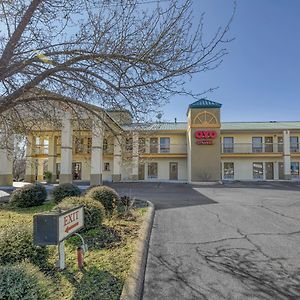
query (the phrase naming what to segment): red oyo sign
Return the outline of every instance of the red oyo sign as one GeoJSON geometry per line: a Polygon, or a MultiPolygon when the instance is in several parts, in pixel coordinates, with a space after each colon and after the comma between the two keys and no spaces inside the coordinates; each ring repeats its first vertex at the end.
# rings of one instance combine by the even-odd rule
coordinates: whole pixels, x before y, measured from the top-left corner
{"type": "Polygon", "coordinates": [[[214,140],[217,136],[217,132],[212,130],[202,131],[204,130],[200,130],[195,132],[195,138],[197,139],[196,143],[200,145],[212,145],[213,143],[213,138],[214,140]]]}

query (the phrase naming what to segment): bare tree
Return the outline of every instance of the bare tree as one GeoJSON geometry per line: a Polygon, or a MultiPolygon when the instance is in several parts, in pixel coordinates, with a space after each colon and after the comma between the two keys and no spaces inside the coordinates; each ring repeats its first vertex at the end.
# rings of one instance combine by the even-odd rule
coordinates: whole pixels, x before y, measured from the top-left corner
{"type": "Polygon", "coordinates": [[[26,161],[25,157],[26,153],[26,149],[25,144],[26,146],[25,139],[21,136],[15,136],[14,142],[13,161],[13,176],[17,181],[24,180],[26,165],[26,161]]]}
{"type": "Polygon", "coordinates": [[[222,61],[223,56],[227,54],[226,45],[229,41],[227,35],[232,18],[210,38],[204,34],[203,15],[199,16],[198,24],[193,20],[191,10],[191,0],[181,1],[172,0],[168,2],[147,4],[145,0],[2,0],[0,7],[0,123],[10,122],[15,124],[20,123],[22,128],[29,126],[19,109],[34,110],[34,116],[47,114],[44,104],[47,100],[48,106],[58,102],[79,106],[89,110],[87,103],[95,104],[104,108],[121,107],[130,110],[136,119],[147,116],[156,111],[173,95],[180,93],[198,96],[184,89],[186,81],[195,73],[202,72],[216,68],[222,61]],[[45,90],[50,91],[50,94],[40,92],[45,90]],[[76,99],[75,104],[70,99],[76,99]]]}

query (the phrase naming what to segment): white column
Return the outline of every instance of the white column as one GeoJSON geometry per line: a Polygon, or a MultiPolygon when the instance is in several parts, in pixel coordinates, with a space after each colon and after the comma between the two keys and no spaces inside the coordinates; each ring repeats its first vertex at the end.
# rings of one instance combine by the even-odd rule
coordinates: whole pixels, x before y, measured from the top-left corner
{"type": "Polygon", "coordinates": [[[283,151],[284,169],[284,179],[287,180],[291,179],[291,165],[290,146],[290,133],[288,130],[284,130],[286,131],[283,131],[283,151]]]}
{"type": "Polygon", "coordinates": [[[139,157],[138,153],[139,143],[139,136],[138,132],[133,132],[132,141],[132,146],[133,144],[132,151],[132,170],[131,179],[134,180],[138,180],[138,175],[139,169],[138,171],[139,165],[139,157]]]}
{"type": "Polygon", "coordinates": [[[13,140],[13,136],[7,137],[3,134],[0,133],[0,186],[11,186],[13,183],[13,145],[14,141],[13,140]]]}
{"type": "Polygon", "coordinates": [[[31,182],[31,183],[35,182],[36,178],[35,177],[35,161],[34,157],[35,137],[31,134],[27,137],[26,154],[26,160],[25,179],[24,177],[25,182],[31,182]]]}
{"type": "Polygon", "coordinates": [[[119,135],[114,138],[114,150],[113,165],[113,169],[112,180],[115,182],[121,181],[121,165],[122,161],[121,150],[121,141],[122,137],[119,135]]]}
{"type": "Polygon", "coordinates": [[[103,132],[102,121],[98,119],[94,120],[92,128],[92,138],[91,159],[91,168],[90,181],[90,185],[100,185],[102,184],[102,180],[103,158],[103,132]]]}
{"type": "Polygon", "coordinates": [[[38,160],[38,164],[37,171],[38,169],[37,176],[37,181],[41,182],[42,181],[44,180],[44,167],[43,169],[44,163],[44,159],[39,158],[38,160]]]}
{"type": "Polygon", "coordinates": [[[71,115],[70,113],[66,113],[62,121],[61,142],[61,169],[59,181],[60,184],[65,183],[72,183],[73,178],[72,173],[72,137],[73,133],[71,115]]]}
{"type": "Polygon", "coordinates": [[[56,182],[56,161],[57,157],[56,144],[56,137],[54,136],[49,136],[49,141],[48,166],[48,171],[52,173],[51,183],[52,182],[56,182]]]}
{"type": "Polygon", "coordinates": [[[277,161],[275,162],[274,163],[274,180],[279,180],[279,165],[277,161]]]}

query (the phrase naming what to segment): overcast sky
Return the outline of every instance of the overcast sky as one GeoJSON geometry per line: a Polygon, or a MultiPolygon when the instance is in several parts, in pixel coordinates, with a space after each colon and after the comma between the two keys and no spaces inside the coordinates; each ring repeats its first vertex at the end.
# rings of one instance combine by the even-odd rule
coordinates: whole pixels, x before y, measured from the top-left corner
{"type": "MultiPolygon", "coordinates": [[[[222,121],[239,121],[300,120],[300,0],[238,0],[236,14],[231,29],[230,36],[236,38],[228,47],[230,53],[225,58],[223,63],[218,69],[195,76],[190,86],[194,91],[200,92],[212,87],[219,87],[215,92],[205,95],[208,99],[222,103],[222,121]]],[[[194,0],[194,18],[199,17],[202,11],[206,13],[205,22],[208,33],[213,33],[219,25],[224,24],[231,14],[233,5],[231,0],[194,0]]],[[[193,102],[192,98],[174,97],[169,104],[162,108],[164,115],[163,119],[171,121],[176,117],[178,121],[186,121],[186,111],[189,103],[193,102]]]]}

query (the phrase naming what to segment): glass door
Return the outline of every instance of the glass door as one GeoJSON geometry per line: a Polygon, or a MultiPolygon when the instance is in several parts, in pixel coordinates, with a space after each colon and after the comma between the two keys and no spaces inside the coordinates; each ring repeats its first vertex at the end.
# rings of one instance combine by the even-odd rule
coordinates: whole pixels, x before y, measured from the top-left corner
{"type": "Polygon", "coordinates": [[[79,162],[76,162],[72,163],[72,168],[73,180],[81,180],[81,178],[82,164],[79,162]]]}

